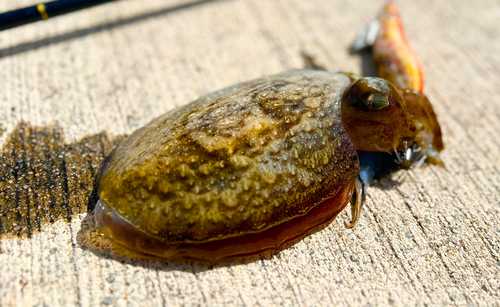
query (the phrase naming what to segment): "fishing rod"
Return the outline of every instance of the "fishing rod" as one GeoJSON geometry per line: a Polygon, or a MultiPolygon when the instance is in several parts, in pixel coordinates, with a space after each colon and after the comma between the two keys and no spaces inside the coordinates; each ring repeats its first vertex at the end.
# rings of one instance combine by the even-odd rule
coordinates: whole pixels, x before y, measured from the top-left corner
{"type": "Polygon", "coordinates": [[[83,9],[108,2],[115,1],[113,0],[61,0],[44,3],[41,3],[33,6],[12,11],[0,14],[0,31],[34,22],[42,20],[46,20],[53,17],[83,9]]]}

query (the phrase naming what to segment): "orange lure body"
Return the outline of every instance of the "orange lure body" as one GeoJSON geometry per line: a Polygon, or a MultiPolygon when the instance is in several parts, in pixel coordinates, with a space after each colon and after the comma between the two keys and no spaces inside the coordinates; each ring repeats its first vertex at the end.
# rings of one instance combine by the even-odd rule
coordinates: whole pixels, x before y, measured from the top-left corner
{"type": "Polygon", "coordinates": [[[423,75],[420,63],[416,55],[407,41],[402,25],[399,12],[395,4],[391,2],[384,8],[379,18],[380,24],[380,30],[373,46],[373,58],[380,77],[389,81],[399,88],[407,89],[411,89],[419,92],[423,92],[423,75]]]}

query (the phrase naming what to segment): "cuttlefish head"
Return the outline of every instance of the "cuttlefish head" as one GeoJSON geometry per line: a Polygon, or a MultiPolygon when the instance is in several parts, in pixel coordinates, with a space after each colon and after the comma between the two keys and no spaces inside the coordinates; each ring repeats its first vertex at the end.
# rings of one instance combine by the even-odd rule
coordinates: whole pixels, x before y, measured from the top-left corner
{"type": "Polygon", "coordinates": [[[384,79],[372,77],[366,77],[355,80],[343,94],[341,108],[342,121],[347,132],[356,149],[362,151],[396,153],[396,158],[401,162],[401,168],[412,168],[417,167],[425,163],[445,166],[439,156],[439,152],[444,148],[440,126],[430,103],[425,94],[412,90],[399,90],[392,84],[384,79]]]}

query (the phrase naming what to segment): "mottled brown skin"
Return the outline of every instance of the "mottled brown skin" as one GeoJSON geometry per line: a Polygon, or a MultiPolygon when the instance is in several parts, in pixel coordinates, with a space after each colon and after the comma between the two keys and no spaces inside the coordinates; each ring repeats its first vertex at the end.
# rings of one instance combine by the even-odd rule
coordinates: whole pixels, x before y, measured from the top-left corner
{"type": "Polygon", "coordinates": [[[359,216],[363,195],[354,196],[362,189],[357,176],[361,169],[356,150],[390,152],[401,149],[404,142],[415,142],[426,151],[442,146],[439,128],[431,107],[420,96],[405,92],[412,102],[408,106],[401,93],[386,81],[378,78],[357,78],[351,75],[307,70],[299,70],[258,79],[216,92],[158,118],[134,133],[117,148],[103,168],[99,186],[100,201],[96,209],[96,225],[106,235],[127,248],[143,253],[168,258],[194,259],[214,263],[229,257],[248,255],[267,250],[279,250],[284,243],[305,235],[309,231],[333,220],[352,198],[356,199],[352,227],[359,216]]]}
{"type": "Polygon", "coordinates": [[[353,180],[360,170],[356,152],[345,131],[340,116],[340,101],[343,92],[350,82],[350,78],[342,74],[313,71],[296,71],[256,80],[220,91],[159,117],[132,135],[118,147],[103,171],[99,187],[99,197],[119,212],[122,217],[146,233],[169,243],[203,242],[263,231],[294,217],[303,215],[328,196],[334,195],[340,188],[353,180]]]}
{"type": "Polygon", "coordinates": [[[250,232],[215,240],[209,240],[197,242],[182,242],[172,243],[147,234],[123,219],[100,200],[97,205],[97,224],[103,234],[129,250],[161,258],[184,260],[192,260],[212,264],[216,264],[222,260],[233,257],[249,256],[270,250],[279,251],[285,243],[298,239],[307,233],[331,222],[345,207],[353,195],[353,182],[343,185],[332,197],[326,199],[310,209],[307,213],[290,219],[258,232],[250,232]]]}

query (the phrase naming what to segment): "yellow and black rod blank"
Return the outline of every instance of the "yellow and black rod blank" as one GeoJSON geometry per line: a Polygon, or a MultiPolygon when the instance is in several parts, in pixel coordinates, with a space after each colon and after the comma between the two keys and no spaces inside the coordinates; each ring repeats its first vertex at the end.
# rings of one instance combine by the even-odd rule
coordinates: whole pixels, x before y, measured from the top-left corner
{"type": "Polygon", "coordinates": [[[41,20],[45,20],[56,16],[75,11],[97,5],[108,2],[115,1],[113,0],[60,0],[46,3],[41,3],[31,7],[24,8],[13,11],[0,14],[0,31],[41,20]]]}

